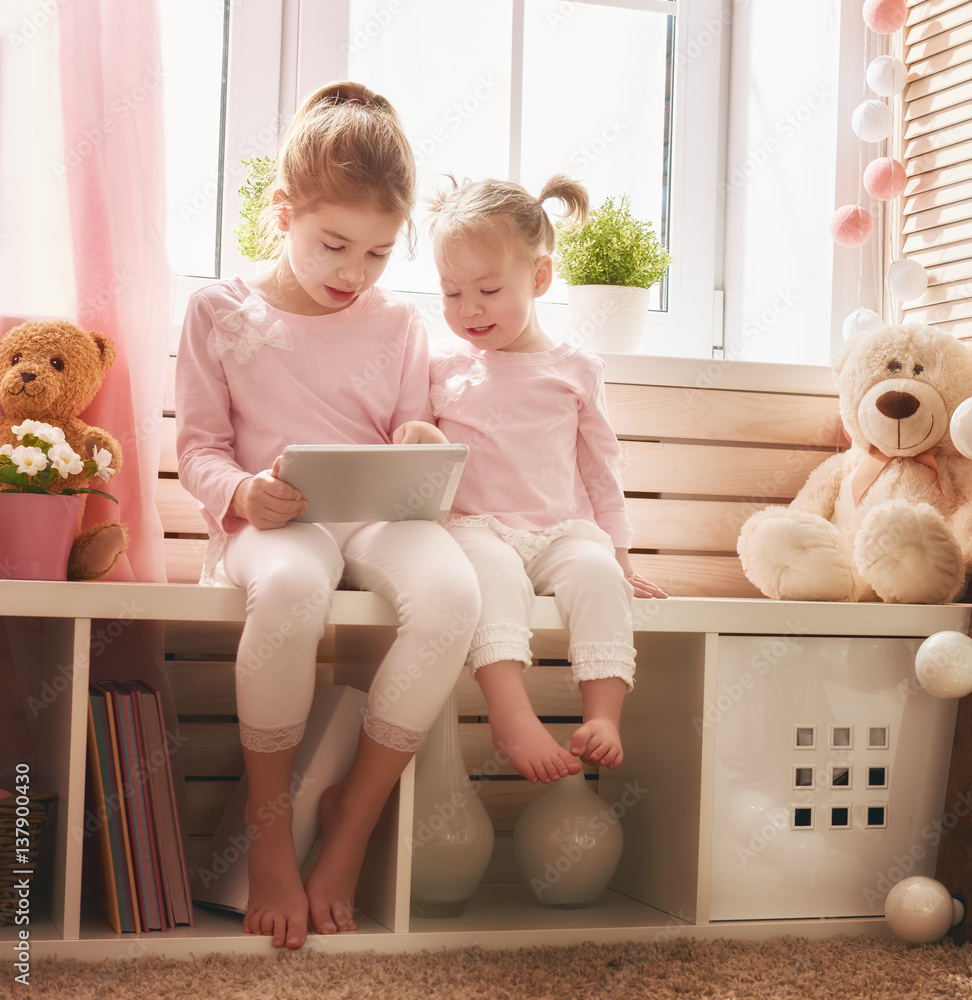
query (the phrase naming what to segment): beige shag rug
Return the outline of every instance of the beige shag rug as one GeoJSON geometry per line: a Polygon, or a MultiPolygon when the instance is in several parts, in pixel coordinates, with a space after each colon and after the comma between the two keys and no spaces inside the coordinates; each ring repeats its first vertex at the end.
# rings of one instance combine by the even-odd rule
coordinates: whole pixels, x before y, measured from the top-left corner
{"type": "Polygon", "coordinates": [[[912,946],[884,937],[846,937],[816,941],[788,937],[761,942],[679,939],[659,944],[615,944],[494,951],[477,948],[401,955],[372,953],[330,954],[310,950],[267,957],[217,955],[189,961],[150,958],[131,962],[38,961],[33,968],[29,988],[15,983],[9,968],[0,969],[0,996],[52,1000],[348,1000],[682,1000],[961,1000],[972,997],[972,945],[955,946],[949,939],[934,945],[912,946]]]}

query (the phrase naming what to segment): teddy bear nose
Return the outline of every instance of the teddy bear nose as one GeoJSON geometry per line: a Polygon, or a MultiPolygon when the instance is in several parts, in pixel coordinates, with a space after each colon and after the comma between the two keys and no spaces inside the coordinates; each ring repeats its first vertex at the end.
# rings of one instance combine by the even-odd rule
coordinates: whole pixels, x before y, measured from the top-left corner
{"type": "Polygon", "coordinates": [[[25,372],[21,372],[20,376],[23,382],[26,383],[32,382],[37,377],[35,373],[25,372]]]}
{"type": "Polygon", "coordinates": [[[914,414],[920,406],[919,400],[910,393],[898,391],[888,391],[877,398],[876,405],[880,413],[892,419],[904,419],[914,414]]]}

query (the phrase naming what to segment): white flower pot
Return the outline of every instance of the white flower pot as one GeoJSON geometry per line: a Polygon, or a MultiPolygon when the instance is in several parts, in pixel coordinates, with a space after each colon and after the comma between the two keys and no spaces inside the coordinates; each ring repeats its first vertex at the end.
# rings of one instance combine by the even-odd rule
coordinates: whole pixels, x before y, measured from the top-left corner
{"type": "Polygon", "coordinates": [[[644,330],[649,309],[650,290],[638,287],[605,285],[572,285],[567,288],[571,344],[598,352],[637,353],[644,330]]]}

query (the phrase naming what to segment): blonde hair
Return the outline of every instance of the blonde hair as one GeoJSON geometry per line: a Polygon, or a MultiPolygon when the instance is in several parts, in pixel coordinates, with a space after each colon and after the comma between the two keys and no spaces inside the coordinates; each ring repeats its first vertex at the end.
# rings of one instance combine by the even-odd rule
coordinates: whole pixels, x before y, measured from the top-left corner
{"type": "Polygon", "coordinates": [[[360,84],[346,81],[325,85],[306,98],[289,125],[277,155],[276,179],[266,192],[268,202],[261,215],[261,232],[273,243],[283,244],[277,225],[277,208],[270,201],[274,188],[282,191],[289,206],[297,213],[313,210],[325,203],[369,203],[382,212],[400,216],[406,223],[409,250],[414,247],[414,227],[410,216],[415,202],[416,169],[413,153],[396,112],[388,100],[360,84]]]}
{"type": "Polygon", "coordinates": [[[564,217],[582,226],[586,219],[589,203],[587,191],[581,184],[560,173],[548,179],[539,196],[535,197],[515,182],[490,179],[474,182],[467,179],[460,185],[450,176],[452,190],[438,192],[427,201],[430,209],[429,231],[433,241],[458,239],[499,219],[505,219],[514,235],[520,240],[527,255],[533,258],[553,252],[556,244],[556,230],[542,203],[554,197],[565,205],[564,217]]]}

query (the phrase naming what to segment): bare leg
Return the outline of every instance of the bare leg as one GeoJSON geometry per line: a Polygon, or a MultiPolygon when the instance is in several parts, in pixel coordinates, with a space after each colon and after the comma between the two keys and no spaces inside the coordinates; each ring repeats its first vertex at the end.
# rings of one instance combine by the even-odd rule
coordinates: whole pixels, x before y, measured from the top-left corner
{"type": "Polygon", "coordinates": [[[374,741],[361,731],[356,754],[350,770],[343,780],[327,789],[321,797],[319,809],[322,834],[322,847],[317,860],[304,885],[312,927],[320,933],[331,933],[357,929],[353,916],[354,893],[370,835],[390,794],[413,754],[387,747],[374,741]]]}
{"type": "Polygon", "coordinates": [[[568,774],[580,772],[581,767],[573,755],[558,744],[538,719],[530,703],[522,680],[523,665],[515,661],[504,661],[480,666],[475,675],[489,707],[489,720],[494,746],[520,774],[532,781],[550,782],[568,774]]]}
{"type": "Polygon", "coordinates": [[[621,709],[627,689],[627,683],[620,678],[610,677],[579,682],[583,704],[583,724],[574,732],[570,745],[570,751],[588,762],[610,768],[618,767],[624,757],[619,730],[621,709]]]}
{"type": "Polygon", "coordinates": [[[245,813],[250,839],[248,858],[249,890],[244,929],[247,933],[273,935],[273,947],[300,948],[306,940],[308,907],[301,885],[292,832],[293,812],[289,793],[297,747],[265,753],[243,747],[243,751],[249,790],[245,813]]]}

